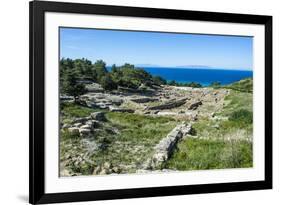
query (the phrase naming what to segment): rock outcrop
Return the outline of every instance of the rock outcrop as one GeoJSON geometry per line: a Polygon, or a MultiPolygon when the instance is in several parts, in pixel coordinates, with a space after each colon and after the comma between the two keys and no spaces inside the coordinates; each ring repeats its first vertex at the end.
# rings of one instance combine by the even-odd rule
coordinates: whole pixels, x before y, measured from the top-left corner
{"type": "Polygon", "coordinates": [[[159,100],[157,98],[147,97],[139,97],[135,98],[130,98],[130,100],[136,103],[141,103],[154,102],[159,100]]]}
{"type": "Polygon", "coordinates": [[[114,95],[116,94],[106,93],[99,93],[91,92],[82,96],[81,99],[85,101],[87,106],[92,108],[96,108],[107,109],[111,106],[115,105],[116,106],[120,106],[123,102],[122,96],[114,95]]]}
{"type": "Polygon", "coordinates": [[[121,172],[121,168],[117,166],[112,166],[112,164],[108,162],[105,162],[105,163],[94,168],[93,173],[91,174],[95,175],[99,175],[114,174],[119,174],[121,172]]]}
{"type": "Polygon", "coordinates": [[[198,101],[193,103],[187,108],[190,110],[196,110],[201,104],[202,106],[202,101],[198,101]]]}
{"type": "Polygon", "coordinates": [[[74,97],[72,96],[61,95],[60,97],[60,101],[65,102],[73,102],[74,101],[74,97]]]}
{"type": "Polygon", "coordinates": [[[152,88],[154,87],[148,87],[142,84],[143,85],[141,85],[137,88],[135,89],[126,87],[118,86],[118,90],[122,92],[129,93],[137,93],[144,94],[144,93],[148,94],[152,94],[154,91],[155,93],[156,87],[152,88]]]}
{"type": "Polygon", "coordinates": [[[100,120],[101,121],[105,121],[106,119],[103,112],[93,112],[95,113],[91,113],[91,115],[87,117],[81,118],[76,118],[72,121],[71,125],[63,126],[65,128],[72,134],[76,134],[81,136],[79,137],[86,137],[93,136],[94,129],[98,128],[101,124],[100,120]]]}
{"type": "Polygon", "coordinates": [[[105,121],[106,120],[105,115],[105,113],[103,112],[92,112],[94,113],[90,113],[92,114],[90,115],[92,119],[100,121],[105,121]]]}
{"type": "Polygon", "coordinates": [[[110,106],[109,109],[111,112],[123,112],[134,113],[135,111],[131,109],[118,107],[110,106]]]}
{"type": "Polygon", "coordinates": [[[103,92],[104,90],[100,84],[94,83],[90,83],[92,84],[86,84],[86,86],[85,86],[88,92],[103,92]]]}
{"type": "Polygon", "coordinates": [[[177,100],[173,101],[170,101],[160,105],[155,106],[147,107],[148,110],[157,110],[170,109],[181,106],[181,105],[185,104],[188,98],[185,98],[177,100]]]}

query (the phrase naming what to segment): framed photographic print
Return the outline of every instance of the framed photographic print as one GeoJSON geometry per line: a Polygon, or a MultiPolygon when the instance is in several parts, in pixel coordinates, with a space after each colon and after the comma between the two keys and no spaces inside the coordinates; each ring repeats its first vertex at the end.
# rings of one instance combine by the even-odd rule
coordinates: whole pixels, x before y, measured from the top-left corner
{"type": "Polygon", "coordinates": [[[30,200],[32,204],[129,198],[265,189],[272,189],[272,16],[145,8],[68,3],[32,1],[30,5],[30,200]]]}

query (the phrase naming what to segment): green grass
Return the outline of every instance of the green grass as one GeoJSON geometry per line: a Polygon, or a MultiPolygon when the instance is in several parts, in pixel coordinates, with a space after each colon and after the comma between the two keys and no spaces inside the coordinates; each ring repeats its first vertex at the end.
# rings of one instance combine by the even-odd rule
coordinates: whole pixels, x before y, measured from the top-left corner
{"type": "Polygon", "coordinates": [[[214,139],[218,140],[219,139],[224,140],[224,139],[229,137],[233,138],[246,139],[244,140],[251,138],[252,134],[252,123],[247,124],[247,123],[239,121],[227,120],[216,121],[208,120],[201,120],[193,124],[193,127],[198,137],[204,139],[210,139],[210,140],[214,139]]]}
{"type": "Polygon", "coordinates": [[[239,109],[239,110],[232,112],[232,113],[229,118],[230,121],[232,121],[240,123],[244,125],[252,124],[253,122],[253,113],[250,111],[243,109],[239,109]]]}
{"type": "Polygon", "coordinates": [[[237,91],[244,92],[252,93],[253,91],[253,79],[251,78],[246,78],[248,79],[244,79],[239,81],[226,86],[224,87],[232,89],[237,91]]]}
{"type": "Polygon", "coordinates": [[[93,112],[97,111],[97,109],[94,109],[82,106],[77,104],[71,103],[61,103],[61,108],[60,106],[61,112],[65,118],[80,117],[84,117],[88,116],[93,112]]]}
{"type": "Polygon", "coordinates": [[[96,109],[90,108],[73,103],[69,103],[68,102],[64,103],[61,103],[60,106],[60,118],[61,122],[68,123],[70,123],[71,122],[73,118],[85,117],[89,116],[92,112],[101,111],[101,109],[96,109]]]}
{"type": "Polygon", "coordinates": [[[172,157],[166,164],[166,168],[172,169],[183,170],[201,170],[210,169],[233,168],[243,168],[252,167],[253,164],[252,159],[252,145],[250,142],[242,141],[234,141],[236,140],[228,141],[222,141],[220,140],[214,141],[199,139],[194,139],[190,138],[183,141],[178,145],[178,150],[174,153],[172,157]]]}
{"type": "MultiPolygon", "coordinates": [[[[72,173],[87,175],[92,173],[94,168],[109,161],[114,166],[124,166],[124,172],[135,172],[153,153],[154,146],[174,128],[178,122],[171,118],[165,117],[152,117],[129,113],[122,113],[105,111],[107,120],[100,129],[95,130],[92,138],[86,139],[91,143],[96,143],[102,146],[97,151],[89,152],[88,148],[82,143],[80,138],[67,132],[62,132],[60,145],[61,162],[67,162],[65,166],[72,173]],[[82,161],[81,163],[75,164],[75,161],[66,159],[66,155],[75,156],[79,154],[86,157],[91,163],[82,161]],[[113,133],[112,129],[117,130],[117,133],[113,133]]],[[[83,107],[78,105],[68,104],[63,106],[64,120],[74,117],[84,117],[95,111],[94,109],[83,107]]]]}
{"type": "Polygon", "coordinates": [[[231,90],[229,95],[226,96],[225,99],[223,110],[219,113],[217,113],[218,115],[225,116],[229,117],[232,113],[237,111],[240,110],[246,110],[250,112],[252,112],[253,108],[253,95],[252,93],[238,92],[240,91],[231,90]]]}
{"type": "Polygon", "coordinates": [[[243,79],[239,81],[232,83],[228,85],[222,85],[215,83],[210,85],[210,87],[212,87],[216,89],[223,88],[229,89],[241,92],[252,93],[253,91],[253,79],[251,78],[247,78],[243,79]]]}
{"type": "Polygon", "coordinates": [[[106,116],[111,126],[118,128],[120,132],[119,134],[115,136],[115,142],[109,147],[108,152],[108,159],[114,163],[119,164],[128,164],[136,166],[140,165],[148,159],[153,153],[153,147],[175,127],[177,123],[174,119],[169,118],[165,117],[152,117],[134,114],[128,113],[120,113],[108,112],[106,116]],[[123,150],[120,153],[119,150],[123,150]]]}
{"type": "Polygon", "coordinates": [[[178,144],[178,148],[167,162],[166,167],[167,168],[182,170],[220,169],[223,168],[237,168],[252,167],[253,164],[252,159],[252,141],[251,143],[253,128],[253,122],[252,101],[253,95],[249,92],[242,92],[235,90],[231,90],[229,95],[225,99],[224,107],[220,112],[215,114],[217,117],[221,117],[223,118],[211,119],[201,119],[193,124],[193,127],[196,132],[197,138],[188,138],[178,144]]]}

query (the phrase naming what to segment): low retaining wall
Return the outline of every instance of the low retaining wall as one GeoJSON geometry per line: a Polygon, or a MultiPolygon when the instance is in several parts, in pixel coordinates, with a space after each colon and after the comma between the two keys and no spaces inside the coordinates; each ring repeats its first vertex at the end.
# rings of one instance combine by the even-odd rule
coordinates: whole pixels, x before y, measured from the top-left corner
{"type": "Polygon", "coordinates": [[[170,157],[172,153],[176,147],[178,141],[188,134],[190,134],[192,128],[191,124],[186,124],[184,123],[177,126],[164,138],[154,147],[155,152],[152,157],[152,158],[148,160],[145,164],[143,169],[149,169],[160,168],[163,163],[170,158],[170,157]]]}

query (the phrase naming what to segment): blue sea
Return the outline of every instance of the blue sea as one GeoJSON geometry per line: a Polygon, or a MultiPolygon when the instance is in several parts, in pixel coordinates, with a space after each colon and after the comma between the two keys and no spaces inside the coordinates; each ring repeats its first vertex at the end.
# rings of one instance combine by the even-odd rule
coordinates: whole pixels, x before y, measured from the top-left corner
{"type": "Polygon", "coordinates": [[[252,77],[253,75],[253,71],[237,70],[216,69],[188,68],[178,68],[156,67],[144,67],[143,69],[153,75],[157,75],[160,76],[168,81],[174,80],[179,83],[183,83],[194,82],[199,83],[204,86],[208,86],[209,85],[213,82],[219,82],[223,85],[229,84],[238,81],[242,79],[252,77]]]}

